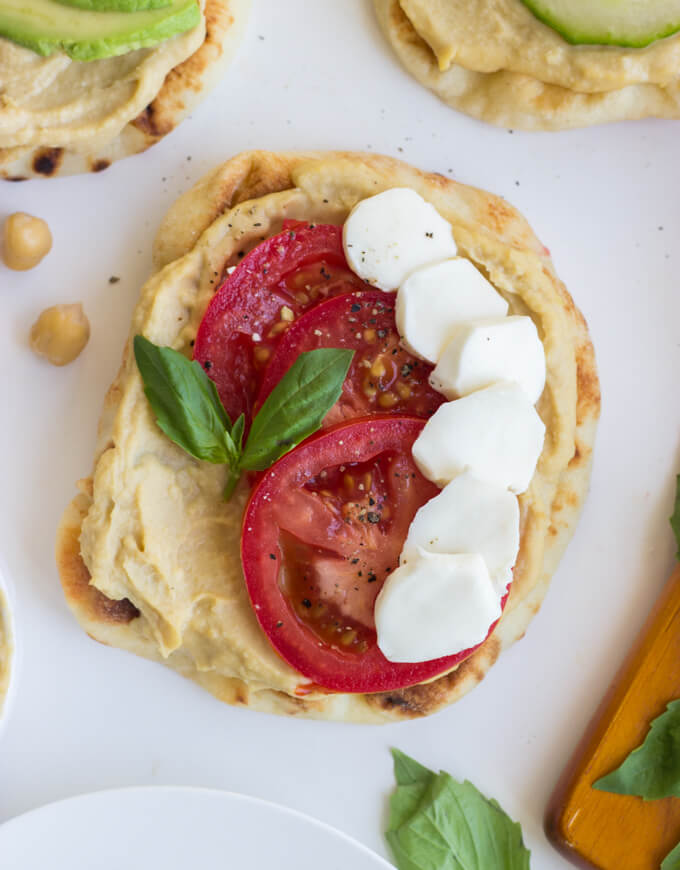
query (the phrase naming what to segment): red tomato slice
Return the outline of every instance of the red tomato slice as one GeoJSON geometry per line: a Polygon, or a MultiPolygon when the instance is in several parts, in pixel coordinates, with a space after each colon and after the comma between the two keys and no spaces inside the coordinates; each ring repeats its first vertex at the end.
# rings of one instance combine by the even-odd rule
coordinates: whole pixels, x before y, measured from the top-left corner
{"type": "Polygon", "coordinates": [[[430,417],[444,400],[444,396],[429,386],[428,377],[434,367],[416,358],[402,347],[394,316],[395,294],[369,290],[346,294],[326,300],[300,316],[291,326],[279,343],[275,353],[265,372],[256,404],[257,409],[302,352],[322,347],[351,348],[355,353],[340,399],[327,415],[323,424],[325,428],[351,418],[379,413],[403,414],[430,417]]]}
{"type": "Polygon", "coordinates": [[[342,228],[330,225],[317,225],[287,221],[284,231],[264,241],[245,256],[234,272],[225,279],[206,310],[195,341],[194,355],[215,382],[221,399],[232,421],[244,412],[249,421],[264,369],[282,336],[299,314],[327,298],[368,287],[347,266],[342,247],[342,228]]]}
{"type": "Polygon", "coordinates": [[[373,612],[375,599],[388,574],[396,567],[409,526],[418,508],[440,491],[417,471],[410,448],[425,424],[421,418],[384,416],[354,421],[318,433],[283,457],[263,475],[251,495],[243,519],[241,556],[247,588],[259,623],[281,657],[315,684],[335,692],[378,692],[403,688],[432,678],[450,669],[471,654],[473,648],[448,657],[417,663],[391,663],[377,647],[373,612]]]}

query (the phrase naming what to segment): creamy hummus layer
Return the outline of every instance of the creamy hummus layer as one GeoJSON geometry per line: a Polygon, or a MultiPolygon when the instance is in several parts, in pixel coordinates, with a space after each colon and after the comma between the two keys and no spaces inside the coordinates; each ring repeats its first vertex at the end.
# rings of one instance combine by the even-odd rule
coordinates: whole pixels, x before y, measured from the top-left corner
{"type": "MultiPolygon", "coordinates": [[[[207,685],[210,679],[238,677],[252,689],[269,688],[293,695],[304,679],[278,656],[260,629],[246,591],[240,560],[240,526],[247,493],[244,484],[229,503],[223,502],[224,468],[194,460],[168,439],[155,424],[128,344],[124,365],[106,401],[100,429],[91,501],[80,535],[81,553],[95,586],[111,599],[129,598],[142,615],[125,625],[125,646],[163,660],[207,685]]],[[[171,248],[186,243],[190,251],[167,265],[145,285],[133,318],[131,337],[141,332],[156,344],[168,345],[189,355],[199,323],[224,269],[266,236],[278,232],[285,217],[341,224],[357,200],[392,185],[361,170],[352,160],[304,163],[295,174],[297,187],[240,204],[214,221],[197,240],[181,239],[192,204],[181,200],[173,213],[179,222],[176,234],[169,222],[163,227],[171,248]]],[[[537,251],[523,251],[480,229],[474,216],[454,197],[449,197],[414,179],[413,187],[432,202],[452,224],[460,253],[481,266],[515,313],[530,314],[537,322],[546,353],[549,380],[538,409],[549,430],[532,487],[521,498],[524,531],[518,589],[540,577],[548,521],[545,505],[550,503],[557,478],[574,453],[576,379],[573,347],[563,339],[568,329],[565,311],[544,272],[537,251]]]]}
{"type": "Polygon", "coordinates": [[[9,687],[13,655],[13,642],[11,630],[11,622],[7,600],[1,588],[0,591],[0,717],[2,716],[4,704],[9,687]]]}
{"type": "Polygon", "coordinates": [[[400,5],[421,38],[429,45],[437,59],[441,72],[456,64],[472,71],[488,73],[504,70],[525,74],[544,82],[586,93],[604,92],[633,84],[647,83],[665,86],[680,76],[680,35],[671,36],[642,49],[611,46],[570,45],[555,31],[536,18],[520,0],[399,0],[400,5]]]}
{"type": "Polygon", "coordinates": [[[44,57],[0,37],[0,149],[20,146],[83,147],[91,148],[110,141],[156,97],[168,72],[196,51],[205,39],[205,19],[202,14],[200,23],[193,29],[154,46],[114,57],[84,62],[72,60],[62,52],[44,57]]]}

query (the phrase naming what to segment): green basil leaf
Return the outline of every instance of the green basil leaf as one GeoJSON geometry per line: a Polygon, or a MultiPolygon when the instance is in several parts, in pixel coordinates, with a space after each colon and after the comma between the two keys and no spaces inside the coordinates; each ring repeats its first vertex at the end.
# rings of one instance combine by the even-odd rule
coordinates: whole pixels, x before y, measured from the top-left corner
{"type": "Polygon", "coordinates": [[[242,413],[233,424],[231,431],[231,437],[239,456],[242,454],[242,445],[245,426],[245,415],[242,413]]]}
{"type": "Polygon", "coordinates": [[[665,858],[661,865],[660,870],[680,870],[680,843],[679,843],[665,858]]]}
{"type": "Polygon", "coordinates": [[[391,798],[389,823],[386,835],[399,870],[528,870],[530,853],[524,845],[520,826],[509,818],[496,801],[488,799],[467,781],[460,783],[444,772],[436,774],[401,753],[393,751],[398,786],[391,798]]]}
{"type": "Polygon", "coordinates": [[[675,535],[677,547],[676,559],[680,560],[680,474],[676,478],[676,494],[673,514],[670,519],[671,526],[675,535]]]}
{"type": "Polygon", "coordinates": [[[674,796],[680,798],[680,699],[668,704],[666,711],[652,721],[650,730],[641,746],[631,752],[621,765],[617,769],[593,783],[594,789],[619,794],[635,795],[647,800],[651,800],[674,796]]]}
{"type": "Polygon", "coordinates": [[[230,421],[217,393],[215,385],[208,377],[198,362],[189,360],[180,353],[168,347],[158,347],[140,334],[134,337],[135,358],[142,378],[145,393],[156,416],[158,425],[168,437],[195,458],[214,463],[231,463],[236,457],[233,443],[229,437],[230,421]]]}
{"type": "Polygon", "coordinates": [[[320,348],[301,354],[286,373],[267,398],[253,421],[241,461],[241,468],[252,470],[266,469],[278,459],[319,428],[324,417],[340,396],[343,383],[350,365],[354,352],[348,349],[320,348]]]}
{"type": "Polygon", "coordinates": [[[436,774],[398,749],[392,748],[391,752],[394,760],[394,773],[396,781],[398,785],[409,785],[413,783],[428,783],[436,774]]]}

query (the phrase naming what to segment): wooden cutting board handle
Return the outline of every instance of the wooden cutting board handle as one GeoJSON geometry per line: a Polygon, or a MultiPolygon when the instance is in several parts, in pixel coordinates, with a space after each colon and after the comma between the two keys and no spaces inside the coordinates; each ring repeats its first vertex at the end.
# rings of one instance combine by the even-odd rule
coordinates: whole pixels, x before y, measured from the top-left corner
{"type": "Polygon", "coordinates": [[[680,698],[680,567],[678,563],[638,638],[597,711],[551,798],[545,821],[546,834],[556,847],[572,862],[586,868],[594,867],[600,870],[659,870],[662,861],[680,840],[680,798],[646,801],[637,797],[611,794],[593,789],[591,783],[619,766],[631,751],[642,743],[648,732],[651,720],[661,714],[669,701],[680,698]]]}

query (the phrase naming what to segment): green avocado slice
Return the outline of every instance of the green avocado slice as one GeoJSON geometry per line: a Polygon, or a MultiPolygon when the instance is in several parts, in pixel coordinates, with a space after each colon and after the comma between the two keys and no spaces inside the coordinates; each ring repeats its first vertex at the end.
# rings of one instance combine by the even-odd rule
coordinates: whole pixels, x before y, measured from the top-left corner
{"type": "Polygon", "coordinates": [[[162,8],[170,5],[171,0],[55,0],[61,4],[93,11],[109,11],[132,12],[150,9],[162,8]]]}
{"type": "Polygon", "coordinates": [[[680,31],[680,0],[521,0],[535,16],[559,33],[570,44],[595,44],[631,47],[644,47],[655,41],[680,31]]]}
{"type": "Polygon", "coordinates": [[[0,35],[41,55],[46,56],[61,50],[74,60],[87,61],[123,54],[139,48],[154,45],[195,26],[200,20],[200,10],[196,0],[172,0],[165,8],[144,10],[135,12],[93,11],[73,8],[52,0],[0,0],[0,35]]]}

